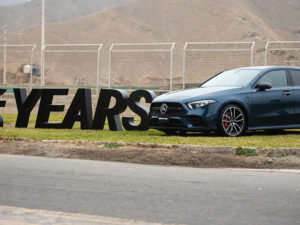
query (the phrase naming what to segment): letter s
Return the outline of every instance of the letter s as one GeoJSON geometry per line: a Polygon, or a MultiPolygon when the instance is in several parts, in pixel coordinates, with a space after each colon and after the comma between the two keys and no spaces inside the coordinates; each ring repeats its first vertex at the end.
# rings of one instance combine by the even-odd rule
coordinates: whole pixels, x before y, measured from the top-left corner
{"type": "Polygon", "coordinates": [[[150,122],[149,115],[149,109],[148,109],[140,103],[141,98],[145,98],[147,104],[148,103],[152,103],[152,102],[156,97],[155,93],[153,91],[143,90],[137,90],[132,93],[129,98],[129,108],[141,118],[141,121],[139,125],[134,124],[134,118],[132,117],[123,117],[122,120],[123,125],[126,130],[131,131],[145,131],[149,129],[150,122]]]}

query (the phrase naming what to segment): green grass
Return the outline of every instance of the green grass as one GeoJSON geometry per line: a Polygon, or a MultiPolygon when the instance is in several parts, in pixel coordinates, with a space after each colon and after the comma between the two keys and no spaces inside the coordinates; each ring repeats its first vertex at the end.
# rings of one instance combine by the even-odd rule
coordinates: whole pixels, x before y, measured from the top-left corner
{"type": "Polygon", "coordinates": [[[106,143],[105,145],[104,143],[104,148],[118,148],[123,146],[123,144],[117,143],[106,143]]]}
{"type": "MultiPolygon", "coordinates": [[[[300,148],[300,130],[291,130],[282,134],[274,135],[263,132],[248,133],[244,136],[235,138],[225,137],[221,137],[199,133],[193,133],[183,136],[167,136],[162,132],[154,130],[150,130],[146,132],[132,131],[127,131],[117,132],[109,131],[107,127],[103,131],[97,130],[80,130],[79,124],[76,124],[72,130],[35,129],[34,127],[36,118],[36,116],[31,116],[29,126],[29,128],[25,129],[15,128],[16,115],[6,114],[3,115],[4,123],[4,127],[0,129],[0,137],[17,138],[52,140],[81,140],[96,141],[115,142],[134,143],[138,142],[166,144],[189,144],[194,145],[217,146],[254,147],[263,147],[261,148],[277,147],[300,148]]],[[[61,122],[63,119],[63,115],[51,115],[50,122],[61,122]]]]}
{"type": "Polygon", "coordinates": [[[241,147],[238,147],[236,150],[236,154],[239,155],[252,156],[256,156],[257,154],[256,150],[254,149],[245,148],[241,147]]]}

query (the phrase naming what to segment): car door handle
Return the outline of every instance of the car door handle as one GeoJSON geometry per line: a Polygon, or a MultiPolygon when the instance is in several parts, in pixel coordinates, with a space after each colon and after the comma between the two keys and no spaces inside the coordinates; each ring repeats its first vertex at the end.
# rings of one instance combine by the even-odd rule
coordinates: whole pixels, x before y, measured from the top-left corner
{"type": "Polygon", "coordinates": [[[290,96],[291,95],[291,91],[283,91],[283,94],[281,95],[286,96],[290,96]]]}

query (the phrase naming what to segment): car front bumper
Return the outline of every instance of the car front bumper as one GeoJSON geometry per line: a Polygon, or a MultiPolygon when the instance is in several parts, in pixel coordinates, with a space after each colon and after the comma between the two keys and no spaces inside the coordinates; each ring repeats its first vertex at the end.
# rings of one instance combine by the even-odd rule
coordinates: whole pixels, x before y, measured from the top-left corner
{"type": "Polygon", "coordinates": [[[177,103],[181,105],[183,110],[179,114],[170,112],[172,113],[161,114],[157,109],[155,110],[151,107],[150,115],[150,119],[151,123],[150,128],[154,129],[163,130],[171,130],[194,131],[200,131],[215,130],[217,129],[218,111],[219,105],[216,103],[208,105],[207,106],[191,110],[185,104],[177,103]]]}

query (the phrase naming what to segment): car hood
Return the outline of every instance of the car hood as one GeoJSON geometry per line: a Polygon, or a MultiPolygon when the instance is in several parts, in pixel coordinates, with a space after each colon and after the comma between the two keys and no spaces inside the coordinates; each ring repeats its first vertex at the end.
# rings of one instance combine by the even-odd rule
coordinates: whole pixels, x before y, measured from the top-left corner
{"type": "Polygon", "coordinates": [[[204,88],[200,87],[196,88],[178,91],[167,93],[157,97],[153,102],[180,102],[184,101],[185,102],[201,100],[208,99],[212,99],[215,97],[226,94],[233,93],[237,92],[237,91],[242,89],[243,88],[235,87],[208,87],[204,88]]]}

